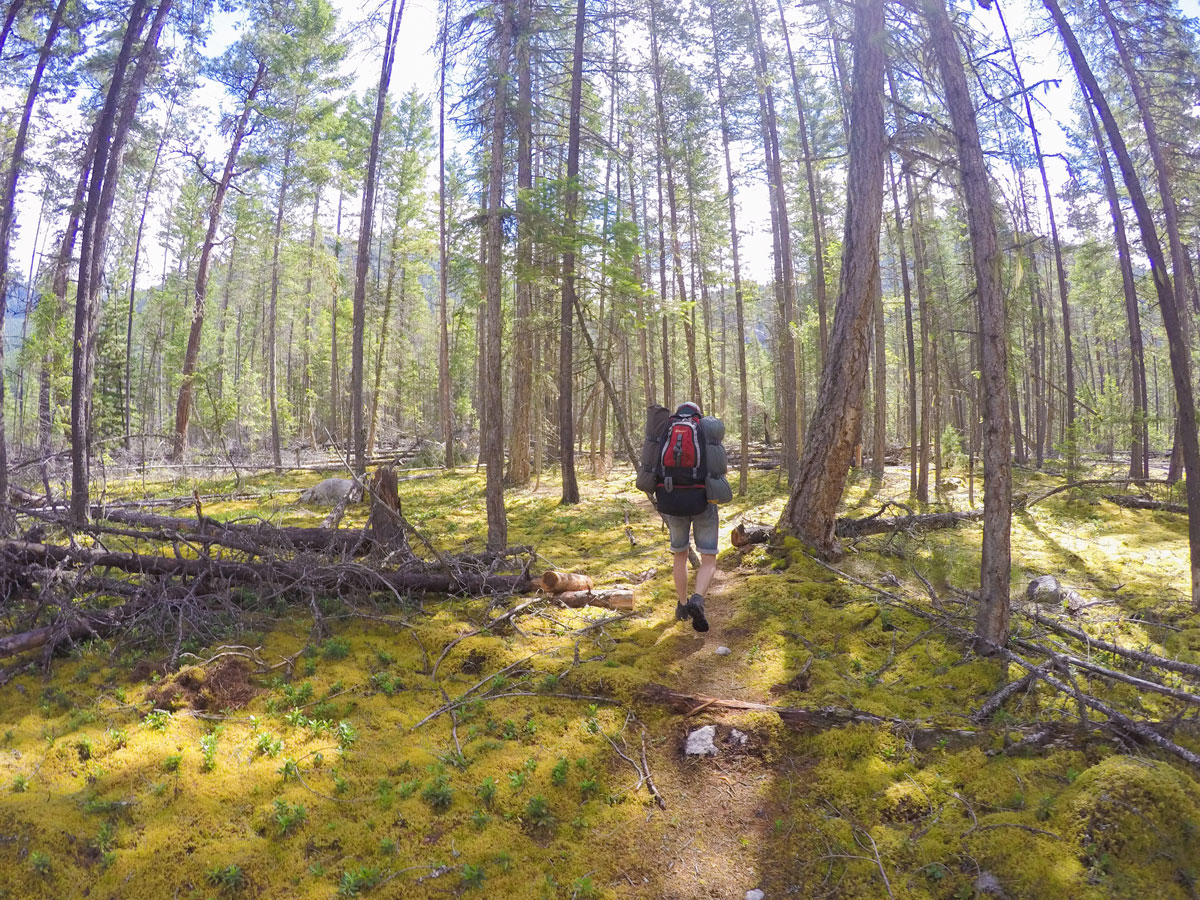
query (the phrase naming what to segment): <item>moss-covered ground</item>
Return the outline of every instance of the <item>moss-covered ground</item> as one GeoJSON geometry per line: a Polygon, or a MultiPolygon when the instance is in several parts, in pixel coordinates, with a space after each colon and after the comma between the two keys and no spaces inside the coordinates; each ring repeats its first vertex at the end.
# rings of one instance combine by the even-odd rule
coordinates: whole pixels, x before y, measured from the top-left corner
{"type": "MultiPolygon", "coordinates": [[[[511,543],[533,545],[547,567],[587,571],[602,585],[636,583],[635,615],[590,628],[612,612],[533,607],[505,632],[466,637],[430,672],[443,647],[488,620],[488,600],[454,599],[323,605],[332,634],[311,642],[312,620],[298,609],[269,609],[223,643],[254,647],[269,665],[296,654],[294,665],[255,675],[213,646],[185,645],[182,672],[161,672],[117,640],[96,641],[0,687],[0,898],[142,898],[259,897],[738,898],[757,886],[769,897],[910,898],[1190,898],[1200,890],[1200,780],[1180,764],[1137,748],[1081,738],[1030,753],[1007,753],[1003,726],[987,740],[915,746],[901,729],[861,726],[815,731],[792,731],[773,712],[700,709],[687,717],[640,699],[647,683],[708,696],[784,705],[850,707],[898,718],[957,725],[1012,674],[863,587],[834,576],[794,548],[724,552],[708,604],[713,630],[703,636],[676,622],[665,533],[630,477],[585,477],[581,505],[561,508],[557,482],[508,493],[511,543]],[[716,724],[718,757],[685,760],[681,748],[688,730],[716,724]],[[634,769],[647,765],[666,806],[660,809],[634,769]],[[422,724],[424,717],[461,699],[463,704],[422,724]]],[[[1200,619],[1188,608],[1186,525],[1182,516],[1128,510],[1073,492],[1037,504],[1014,519],[1014,594],[1034,575],[1054,574],[1089,600],[1079,619],[1091,633],[1200,663],[1200,619]]],[[[970,526],[920,536],[880,536],[859,541],[840,564],[847,573],[929,605],[919,572],[947,604],[976,582],[980,529],[970,526]]],[[[483,478],[467,471],[400,483],[406,516],[445,550],[480,549],[484,537],[483,478]]],[[[206,503],[205,513],[224,518],[263,517],[282,524],[319,524],[326,510],[299,506],[294,491],[323,477],[309,473],[250,479],[251,500],[206,503]]],[[[784,503],[776,473],[756,473],[747,496],[722,509],[722,547],[739,519],[773,523],[784,503]]],[[[1073,702],[1037,688],[1010,701],[999,724],[1073,717],[1073,702]]],[[[1084,688],[1164,721],[1185,712],[1173,701],[1080,678],[1084,688]]],[[[882,484],[853,481],[845,505],[858,515],[907,492],[907,470],[895,469],[882,484]]],[[[109,485],[109,496],[228,491],[230,484],[148,485],[109,485]]],[[[941,504],[964,509],[967,489],[952,483],[941,504]]],[[[1032,493],[1060,482],[1027,474],[1019,488],[1032,493]]],[[[1195,726],[1183,723],[1175,740],[1200,750],[1195,726]]],[[[364,511],[351,509],[344,525],[361,524],[364,511]]]]}

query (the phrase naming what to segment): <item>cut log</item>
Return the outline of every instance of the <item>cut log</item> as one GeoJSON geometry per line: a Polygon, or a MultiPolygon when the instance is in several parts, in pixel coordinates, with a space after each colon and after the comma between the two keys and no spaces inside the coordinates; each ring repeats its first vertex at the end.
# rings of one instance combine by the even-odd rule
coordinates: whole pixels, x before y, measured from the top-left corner
{"type": "Polygon", "coordinates": [[[773,527],[751,524],[739,523],[731,534],[731,542],[734,547],[739,548],[755,544],[768,542],[773,534],[773,527]]]}
{"type": "Polygon", "coordinates": [[[594,591],[588,590],[570,591],[552,594],[551,598],[571,608],[579,608],[585,606],[589,606],[622,611],[632,610],[634,605],[634,591],[630,588],[618,588],[594,591]]]}
{"type": "Polygon", "coordinates": [[[550,593],[577,592],[587,592],[593,588],[594,582],[589,576],[579,573],[566,573],[548,569],[541,577],[541,582],[544,590],[550,593]]]}

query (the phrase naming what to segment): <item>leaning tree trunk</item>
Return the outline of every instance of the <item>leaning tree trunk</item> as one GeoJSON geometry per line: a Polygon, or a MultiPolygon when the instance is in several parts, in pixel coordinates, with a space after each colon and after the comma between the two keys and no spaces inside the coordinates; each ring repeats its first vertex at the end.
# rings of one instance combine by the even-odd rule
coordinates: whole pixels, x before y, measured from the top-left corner
{"type": "Polygon", "coordinates": [[[486,467],[486,501],[488,528],[487,547],[493,551],[503,551],[507,545],[507,524],[503,491],[503,411],[501,389],[502,227],[501,216],[506,108],[505,98],[513,29],[511,3],[505,1],[497,42],[497,60],[492,123],[490,171],[487,200],[486,259],[485,351],[482,359],[489,376],[483,380],[481,395],[481,455],[486,467]]]}
{"type": "Polygon", "coordinates": [[[516,54],[518,99],[515,115],[517,139],[517,237],[513,345],[522,351],[513,355],[513,409],[506,483],[516,486],[527,485],[531,476],[530,448],[532,424],[533,355],[525,350],[533,343],[533,224],[530,206],[530,195],[533,186],[532,167],[532,123],[533,99],[531,61],[532,25],[532,0],[519,0],[516,54]]]}
{"type": "Polygon", "coordinates": [[[355,280],[353,296],[351,385],[353,466],[356,474],[361,478],[365,473],[367,450],[367,430],[364,421],[364,362],[366,285],[370,261],[372,232],[379,161],[380,136],[383,128],[398,32],[404,9],[404,0],[392,0],[386,32],[363,190],[359,235],[355,259],[355,280]]]}
{"type": "Polygon", "coordinates": [[[736,340],[739,380],[739,425],[741,445],[741,455],[739,467],[739,495],[744,497],[748,486],[749,452],[749,434],[750,430],[745,342],[745,325],[743,291],[741,277],[734,183],[730,151],[730,136],[721,66],[720,44],[716,29],[714,5],[710,4],[709,11],[713,40],[714,58],[725,165],[732,254],[737,334],[736,340]]]}
{"type": "Polygon", "coordinates": [[[1138,175],[1112,111],[1070,26],[1056,0],[1043,0],[1061,35],[1075,70],[1085,91],[1099,114],[1138,220],[1144,251],[1150,260],[1152,275],[1167,337],[1177,404],[1177,432],[1187,476],[1185,486],[1189,514],[1188,525],[1191,568],[1191,593],[1193,606],[1200,607],[1200,442],[1197,438],[1195,399],[1191,379],[1190,351],[1181,322],[1181,313],[1176,304],[1177,295],[1168,272],[1155,224],[1138,175]]]}
{"type": "Polygon", "coordinates": [[[1010,462],[1011,440],[1007,360],[1007,325],[1004,298],[1000,285],[998,244],[991,195],[974,109],[961,56],[944,0],[926,0],[924,7],[956,141],[972,250],[979,311],[982,379],[983,459],[985,486],[980,598],[975,633],[988,646],[1004,646],[1008,640],[1011,551],[1010,543],[1012,488],[1010,462]]]}
{"type": "MultiPolygon", "coordinates": [[[[13,144],[8,166],[3,183],[0,187],[0,503],[8,503],[6,434],[4,414],[5,393],[3,333],[8,282],[9,250],[17,190],[32,113],[52,48],[60,30],[67,0],[59,0],[48,25],[28,89],[20,123],[13,144]]],[[[0,512],[0,532],[7,531],[12,522],[8,512],[0,512]]]]}
{"type": "Polygon", "coordinates": [[[1099,159],[1113,225],[1114,237],[1121,274],[1131,354],[1133,413],[1130,425],[1130,477],[1136,480],[1149,479],[1148,395],[1139,307],[1124,216],[1108,156],[1108,151],[1091,105],[1087,107],[1090,126],[1099,159]]]}
{"type": "Polygon", "coordinates": [[[886,150],[883,109],[884,51],[884,0],[855,0],[855,58],[851,108],[846,214],[839,291],[829,349],[796,478],[778,527],[800,538],[825,555],[836,552],[835,530],[836,514],[851,459],[854,438],[861,418],[868,331],[879,270],[879,235],[882,222],[884,169],[886,150]]]}
{"type": "MultiPolygon", "coordinates": [[[[562,504],[574,504],[580,502],[575,465],[573,396],[573,319],[576,302],[576,259],[579,157],[584,34],[586,25],[586,0],[577,0],[572,68],[566,177],[565,222],[566,245],[563,255],[562,267],[563,277],[560,315],[559,396],[558,404],[560,465],[562,474],[562,504]]],[[[493,152],[503,152],[502,139],[493,152]]]]}
{"type": "Polygon", "coordinates": [[[241,146],[247,132],[255,98],[264,80],[267,69],[265,62],[259,61],[256,76],[247,93],[241,113],[235,125],[228,154],[221,178],[216,184],[208,211],[208,224],[197,267],[193,297],[193,312],[183,364],[182,377],[176,409],[176,417],[171,458],[177,460],[183,456],[187,443],[187,431],[191,412],[195,370],[198,358],[205,311],[207,288],[212,255],[227,193],[232,183],[241,146]]]}
{"type": "MultiPolygon", "coordinates": [[[[122,45],[117,57],[104,105],[99,113],[96,145],[88,177],[87,200],[82,219],[81,246],[75,312],[72,365],[71,422],[72,493],[70,504],[71,521],[78,526],[87,522],[90,481],[90,433],[97,313],[94,302],[98,294],[92,285],[99,275],[99,265],[108,211],[103,207],[106,193],[111,204],[112,191],[105,192],[105,177],[116,176],[116,167],[110,172],[110,154],[118,159],[132,116],[118,115],[120,97],[125,85],[125,75],[136,43],[147,20],[146,0],[134,0],[122,45]]],[[[134,77],[125,101],[136,106],[137,94],[131,89],[137,85],[134,77]]],[[[143,45],[143,54],[153,52],[148,40],[143,45]]],[[[150,33],[157,39],[157,33],[152,26],[150,33]]],[[[170,0],[164,0],[163,6],[169,7],[170,0]]]]}

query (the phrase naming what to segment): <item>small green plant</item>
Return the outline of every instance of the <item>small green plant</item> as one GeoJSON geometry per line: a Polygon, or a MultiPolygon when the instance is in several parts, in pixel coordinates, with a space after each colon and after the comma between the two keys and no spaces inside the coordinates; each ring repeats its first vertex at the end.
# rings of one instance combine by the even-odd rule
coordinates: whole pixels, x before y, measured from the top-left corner
{"type": "Polygon", "coordinates": [[[407,799],[413,796],[420,787],[422,782],[418,777],[402,780],[397,791],[401,799],[407,799]]]}
{"type": "Polygon", "coordinates": [[[476,790],[476,794],[485,807],[491,807],[493,803],[496,793],[497,785],[496,779],[490,776],[485,778],[476,790]]]}
{"type": "Polygon", "coordinates": [[[569,762],[565,757],[559,759],[551,771],[551,782],[556,786],[563,786],[566,784],[569,770],[569,762]]]}
{"type": "Polygon", "coordinates": [[[1046,821],[1050,819],[1054,811],[1055,797],[1051,795],[1043,795],[1039,800],[1036,812],[1036,816],[1039,821],[1046,821]]]}
{"type": "Polygon", "coordinates": [[[377,651],[376,656],[377,661],[381,667],[387,668],[394,664],[394,658],[392,654],[386,651],[377,651]]]}
{"type": "Polygon", "coordinates": [[[338,723],[337,730],[337,737],[340,747],[343,751],[347,749],[358,740],[358,732],[350,722],[343,720],[338,723]]]}
{"type": "Polygon", "coordinates": [[[380,870],[364,866],[353,869],[345,870],[339,883],[338,893],[343,896],[356,896],[378,885],[382,878],[380,870]]]}
{"type": "Polygon", "coordinates": [[[18,774],[13,777],[12,786],[13,793],[23,793],[27,791],[29,782],[27,777],[23,774],[18,774]]]}
{"type": "Polygon", "coordinates": [[[518,792],[524,788],[527,776],[527,772],[523,769],[510,773],[508,777],[510,785],[514,792],[518,792]]]}
{"type": "Polygon", "coordinates": [[[124,748],[127,744],[127,734],[124,729],[111,728],[106,731],[106,738],[110,741],[113,750],[124,748]]]}
{"type": "Polygon", "coordinates": [[[545,796],[539,795],[532,796],[526,805],[525,816],[526,824],[535,831],[547,831],[553,827],[555,820],[545,796]]]}
{"type": "Polygon", "coordinates": [[[330,637],[324,644],[322,648],[322,655],[327,660],[343,660],[349,656],[351,648],[350,642],[346,638],[340,637],[330,637]]]}
{"type": "Polygon", "coordinates": [[[302,668],[302,673],[304,677],[311,677],[315,674],[317,667],[317,662],[314,658],[309,658],[304,661],[302,668]]]}
{"type": "Polygon", "coordinates": [[[52,863],[51,858],[48,853],[41,851],[33,851],[29,858],[30,866],[34,872],[40,876],[46,877],[50,874],[52,867],[52,863]]]}
{"type": "Polygon", "coordinates": [[[181,766],[182,758],[182,754],[171,754],[164,758],[162,765],[163,771],[170,773],[178,773],[181,766]]]}
{"type": "Polygon", "coordinates": [[[334,785],[334,791],[336,795],[341,795],[347,792],[349,788],[349,781],[334,769],[331,774],[334,785]]]}
{"type": "Polygon", "coordinates": [[[511,869],[512,863],[511,857],[507,852],[503,851],[496,855],[496,864],[503,872],[507,872],[511,869]]]}
{"type": "Polygon", "coordinates": [[[281,738],[275,736],[265,732],[258,735],[255,745],[255,750],[257,755],[262,756],[276,757],[283,751],[283,742],[281,738]]]}
{"type": "Polygon", "coordinates": [[[471,815],[471,820],[476,829],[482,831],[491,820],[491,816],[481,808],[476,808],[471,815]]]}
{"type": "Polygon", "coordinates": [[[214,770],[216,766],[216,756],[218,737],[218,733],[215,731],[204,735],[200,738],[199,743],[202,754],[201,770],[205,772],[210,772],[214,770]]]}
{"type": "Polygon", "coordinates": [[[206,875],[208,882],[222,892],[232,893],[241,889],[245,883],[245,877],[241,867],[235,864],[224,866],[214,865],[207,870],[206,875]]]}
{"type": "Polygon", "coordinates": [[[307,820],[307,809],[301,804],[290,804],[281,799],[275,799],[274,804],[274,818],[279,828],[280,835],[285,836],[307,820]]]}
{"type": "Polygon", "coordinates": [[[518,736],[518,729],[516,723],[511,720],[506,720],[503,724],[501,735],[505,740],[516,740],[518,736]]]}
{"type": "Polygon", "coordinates": [[[94,754],[94,748],[92,740],[85,736],[75,743],[75,747],[81,762],[91,760],[94,754]]]}
{"type": "Polygon", "coordinates": [[[482,865],[468,864],[463,864],[461,875],[461,884],[464,888],[471,889],[476,889],[482,886],[485,877],[485,873],[482,865]]]}
{"type": "Polygon", "coordinates": [[[171,717],[171,713],[163,710],[152,710],[145,718],[143,723],[148,729],[159,732],[164,732],[169,724],[171,717]]]}
{"type": "Polygon", "coordinates": [[[438,771],[422,792],[421,796],[430,806],[434,811],[443,812],[450,808],[453,800],[453,791],[450,785],[448,776],[443,772],[438,771]]]}
{"type": "Polygon", "coordinates": [[[582,799],[586,800],[596,795],[600,789],[596,779],[590,778],[580,782],[580,789],[582,799]]]}
{"type": "Polygon", "coordinates": [[[398,847],[396,842],[394,839],[386,838],[380,839],[379,848],[379,854],[386,856],[393,856],[397,853],[398,847]]]}
{"type": "Polygon", "coordinates": [[[571,896],[577,900],[594,900],[600,896],[599,890],[594,883],[589,875],[585,875],[575,880],[571,896]]]}

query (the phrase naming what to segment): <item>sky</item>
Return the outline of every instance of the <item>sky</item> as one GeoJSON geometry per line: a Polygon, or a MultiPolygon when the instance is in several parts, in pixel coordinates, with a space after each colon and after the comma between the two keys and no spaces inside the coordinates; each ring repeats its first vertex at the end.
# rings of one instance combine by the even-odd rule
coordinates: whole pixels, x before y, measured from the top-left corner
{"type": "MultiPolygon", "coordinates": [[[[1073,121],[1071,106],[1077,88],[1060,63],[1058,45],[1052,34],[1028,37],[1029,6],[1010,0],[1004,5],[1027,84],[1046,79],[1061,79],[1061,84],[1038,93],[1039,104],[1035,109],[1053,188],[1057,192],[1067,179],[1064,163],[1051,155],[1067,150],[1065,134],[1058,123],[1073,121]]],[[[396,98],[413,88],[430,96],[436,91],[438,58],[434,49],[438,13],[436,0],[405,0],[391,91],[396,98]]],[[[742,233],[743,268],[750,277],[765,282],[773,273],[769,209],[765,185],[751,179],[741,179],[738,186],[739,222],[742,233]]],[[[34,248],[38,185],[33,178],[25,178],[18,210],[19,235],[14,248],[14,260],[27,273],[34,248]]],[[[374,86],[378,81],[379,41],[371,46],[357,46],[342,67],[359,93],[374,86]]],[[[239,15],[218,11],[204,53],[215,57],[237,38],[241,22],[239,15]]],[[[381,0],[372,0],[375,6],[364,6],[360,0],[332,0],[343,23],[355,22],[380,4],[381,0]]],[[[143,273],[161,272],[164,251],[154,237],[143,251],[143,273]]],[[[201,84],[199,108],[216,109],[228,103],[223,93],[214,83],[201,84]]],[[[972,13],[972,27],[1000,34],[996,14],[976,6],[972,13]]],[[[751,168],[762,148],[748,144],[734,147],[735,169],[751,168]],[[746,155],[746,166],[739,165],[740,155],[746,155]]],[[[208,156],[219,157],[223,150],[210,122],[206,135],[208,156]]],[[[156,235],[164,210],[152,210],[147,235],[156,235]]],[[[1183,0],[1184,13],[1200,17],[1200,0],[1183,0]]],[[[448,151],[456,145],[454,132],[450,133],[448,151]]],[[[826,64],[818,58],[813,65],[826,64]]]]}

